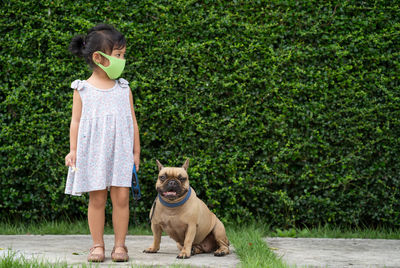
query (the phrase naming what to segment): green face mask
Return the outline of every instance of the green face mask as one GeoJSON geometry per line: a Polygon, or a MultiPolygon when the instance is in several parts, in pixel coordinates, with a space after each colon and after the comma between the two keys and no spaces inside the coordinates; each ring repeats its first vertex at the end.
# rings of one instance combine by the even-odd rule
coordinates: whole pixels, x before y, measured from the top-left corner
{"type": "Polygon", "coordinates": [[[114,57],[108,55],[100,51],[96,51],[100,54],[109,60],[110,64],[106,67],[99,63],[95,62],[98,66],[104,70],[110,79],[115,79],[119,77],[122,73],[124,69],[126,61],[125,59],[121,59],[114,57]]]}

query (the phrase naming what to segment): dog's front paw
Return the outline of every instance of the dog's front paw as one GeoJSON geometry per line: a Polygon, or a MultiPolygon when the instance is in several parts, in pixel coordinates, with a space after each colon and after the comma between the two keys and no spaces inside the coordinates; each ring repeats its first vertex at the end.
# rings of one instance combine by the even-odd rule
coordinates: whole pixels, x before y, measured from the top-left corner
{"type": "Polygon", "coordinates": [[[157,248],[149,247],[149,248],[144,250],[143,252],[146,253],[157,253],[158,249],[157,248]]]}
{"type": "Polygon", "coordinates": [[[179,259],[186,259],[190,258],[191,254],[190,256],[190,252],[187,252],[184,248],[177,257],[179,259]]]}
{"type": "Polygon", "coordinates": [[[229,249],[224,248],[220,248],[218,249],[214,252],[214,256],[216,256],[221,257],[229,254],[229,252],[230,254],[229,249]]]}

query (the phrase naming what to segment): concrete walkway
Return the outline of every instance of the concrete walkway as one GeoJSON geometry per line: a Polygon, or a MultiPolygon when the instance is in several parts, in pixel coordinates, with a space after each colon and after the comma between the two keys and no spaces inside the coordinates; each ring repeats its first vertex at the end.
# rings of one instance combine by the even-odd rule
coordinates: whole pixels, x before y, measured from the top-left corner
{"type": "MultiPolygon", "coordinates": [[[[303,267],[388,267],[395,267],[400,268],[400,240],[364,239],[324,239],[302,238],[266,238],[265,240],[270,248],[286,263],[292,266],[303,267]]],[[[22,255],[29,259],[43,260],[52,263],[60,263],[65,262],[69,265],[74,266],[86,263],[88,250],[91,245],[91,237],[87,235],[0,235],[0,257],[7,255],[10,249],[15,253],[17,258],[22,255]]],[[[234,253],[224,257],[215,257],[211,254],[201,254],[193,256],[189,259],[182,260],[176,259],[178,252],[175,242],[167,236],[163,236],[159,253],[153,254],[146,254],[141,252],[152,243],[152,236],[128,236],[126,242],[131,260],[127,263],[112,263],[110,256],[113,245],[113,235],[105,235],[106,253],[106,261],[99,266],[104,267],[126,267],[152,265],[165,267],[178,264],[194,267],[237,267],[240,261],[234,253]]]]}
{"type": "Polygon", "coordinates": [[[363,267],[385,267],[389,268],[400,267],[400,240],[366,239],[325,239],[303,238],[266,238],[267,245],[289,265],[296,265],[299,267],[350,267],[354,268],[363,267]]]}
{"type": "MultiPolygon", "coordinates": [[[[86,263],[87,254],[92,243],[90,235],[0,235],[0,257],[8,254],[10,248],[17,256],[24,255],[27,259],[45,260],[51,263],[58,263],[67,262],[68,265],[76,265],[86,263]]],[[[103,267],[130,266],[141,265],[153,265],[166,267],[167,266],[179,264],[184,265],[189,265],[193,267],[235,267],[239,264],[239,260],[234,253],[223,257],[216,257],[212,254],[201,254],[190,257],[192,258],[181,260],[176,258],[179,252],[174,241],[166,236],[162,236],[161,247],[159,252],[155,254],[149,254],[143,253],[143,250],[149,247],[152,243],[152,236],[127,236],[126,244],[129,251],[130,261],[127,263],[113,263],[110,256],[113,245],[114,235],[104,235],[106,250],[106,261],[99,266],[103,267]]]]}

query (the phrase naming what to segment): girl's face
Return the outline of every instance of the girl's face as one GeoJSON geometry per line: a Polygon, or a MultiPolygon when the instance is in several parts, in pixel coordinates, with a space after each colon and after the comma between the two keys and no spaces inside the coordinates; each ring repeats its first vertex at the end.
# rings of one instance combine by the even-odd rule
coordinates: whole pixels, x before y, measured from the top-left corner
{"type": "MultiPolygon", "coordinates": [[[[108,67],[110,63],[108,59],[99,54],[100,53],[95,52],[94,54],[93,52],[93,59],[94,61],[99,63],[106,67],[108,67]]],[[[111,54],[107,53],[105,53],[113,57],[121,59],[125,59],[126,47],[125,47],[118,49],[114,49],[111,54]]]]}

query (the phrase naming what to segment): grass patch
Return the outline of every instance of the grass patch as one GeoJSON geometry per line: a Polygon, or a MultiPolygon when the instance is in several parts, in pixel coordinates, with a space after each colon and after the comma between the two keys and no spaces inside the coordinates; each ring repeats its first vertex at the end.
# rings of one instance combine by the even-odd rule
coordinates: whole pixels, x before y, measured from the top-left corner
{"type": "MultiPolygon", "coordinates": [[[[90,234],[89,227],[87,221],[74,221],[74,222],[66,220],[67,221],[43,221],[39,223],[31,222],[0,222],[0,235],[20,235],[29,234],[42,235],[46,234],[59,235],[67,235],[86,234],[90,234]]],[[[130,235],[152,235],[151,229],[149,224],[141,224],[139,225],[133,225],[129,226],[128,233],[130,235]]],[[[107,223],[106,222],[104,232],[106,234],[113,234],[113,228],[111,224],[107,223]]]]}
{"type": "MultiPolygon", "coordinates": [[[[238,230],[245,230],[249,229],[258,231],[261,237],[271,236],[272,237],[293,237],[316,238],[358,238],[381,239],[400,239],[400,229],[393,229],[380,227],[375,229],[359,227],[353,228],[338,227],[326,225],[313,228],[299,228],[283,229],[271,228],[268,224],[255,223],[239,226],[231,224],[226,225],[227,230],[237,231],[238,230]]],[[[12,222],[10,221],[0,222],[0,235],[16,235],[33,234],[42,235],[46,234],[61,235],[90,234],[88,224],[86,220],[76,221],[71,221],[67,220],[61,221],[45,221],[39,223],[31,222],[12,222]]],[[[137,225],[131,224],[128,231],[128,235],[152,235],[150,224],[146,223],[142,223],[137,225]]],[[[106,222],[104,234],[113,234],[112,224],[106,222]]]]}
{"type": "Polygon", "coordinates": [[[348,228],[329,226],[320,226],[313,228],[293,228],[286,230],[277,229],[274,231],[267,231],[266,234],[267,236],[276,237],[286,237],[309,238],[346,238],[375,239],[400,239],[400,230],[398,229],[382,228],[382,227],[374,229],[358,227],[354,228],[348,228]]]}
{"type": "Polygon", "coordinates": [[[38,235],[51,234],[66,234],[64,235],[73,234],[89,234],[89,228],[87,222],[81,221],[72,222],[68,221],[43,221],[39,223],[29,222],[0,222],[0,234],[5,235],[15,235],[34,234],[38,235]]]}
{"type": "Polygon", "coordinates": [[[264,228],[260,227],[255,224],[243,226],[240,227],[227,226],[227,234],[231,242],[235,248],[236,253],[241,261],[241,267],[290,267],[282,263],[282,262],[269,248],[263,239],[266,233],[264,228]]]}
{"type": "Polygon", "coordinates": [[[67,263],[57,263],[51,264],[45,261],[40,260],[36,259],[29,259],[22,255],[17,255],[15,252],[8,250],[7,254],[0,258],[0,268],[11,268],[9,267],[16,268],[45,268],[49,267],[56,268],[68,268],[67,263]]]}

